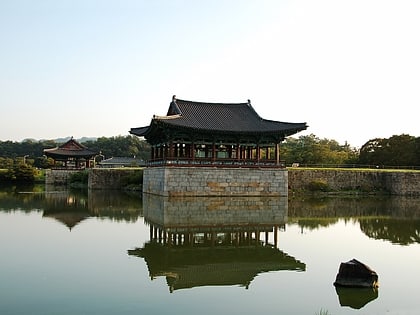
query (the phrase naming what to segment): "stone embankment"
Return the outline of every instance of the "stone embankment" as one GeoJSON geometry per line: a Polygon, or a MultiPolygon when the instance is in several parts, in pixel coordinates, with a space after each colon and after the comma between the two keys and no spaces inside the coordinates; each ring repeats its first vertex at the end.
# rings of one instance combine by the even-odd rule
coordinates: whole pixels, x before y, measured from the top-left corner
{"type": "Polygon", "coordinates": [[[261,169],[253,168],[230,168],[198,167],[153,167],[144,169],[143,192],[147,193],[173,197],[190,196],[287,196],[288,192],[287,185],[287,173],[284,169],[276,168],[265,168],[261,169]]]}
{"type": "Polygon", "coordinates": [[[356,191],[368,193],[379,193],[381,192],[393,195],[410,196],[420,196],[420,172],[405,171],[373,170],[354,170],[316,169],[304,169],[294,168],[289,170],[288,175],[289,191],[296,192],[315,190],[335,191],[339,192],[350,191],[356,191]]]}
{"type": "Polygon", "coordinates": [[[138,168],[119,168],[111,169],[99,168],[89,169],[88,184],[88,189],[122,189],[131,184],[137,185],[139,188],[142,184],[142,174],[143,170],[138,168]],[[134,178],[138,183],[132,183],[134,178]],[[140,173],[141,171],[141,176],[136,176],[140,173]]]}
{"type": "Polygon", "coordinates": [[[67,185],[72,174],[74,174],[80,172],[80,170],[69,170],[65,169],[61,170],[57,169],[50,170],[52,169],[47,169],[45,175],[45,184],[48,185],[67,185]]]}
{"type": "MultiPolygon", "coordinates": [[[[342,192],[385,193],[387,194],[405,196],[420,196],[420,172],[407,171],[361,170],[351,170],[290,168],[285,174],[285,179],[277,184],[283,187],[287,183],[289,193],[315,191],[342,192]]],[[[122,168],[120,169],[89,169],[88,187],[91,189],[123,189],[127,184],[127,178],[135,178],[138,182],[130,184],[137,185],[140,189],[142,185],[142,176],[137,176],[144,171],[140,169],[122,168]]],[[[66,184],[66,183],[71,172],[54,170],[47,173],[46,180],[46,184],[66,184]]],[[[211,183],[208,185],[212,189],[226,189],[229,185],[229,181],[225,181],[216,185],[211,183]]],[[[189,172],[183,180],[190,185],[185,189],[193,189],[191,186],[194,182],[190,168],[189,172]]],[[[149,177],[146,181],[152,181],[154,177],[149,177]]],[[[256,182],[260,178],[251,178],[256,182]]],[[[179,179],[179,173],[175,176],[179,179]]]]}

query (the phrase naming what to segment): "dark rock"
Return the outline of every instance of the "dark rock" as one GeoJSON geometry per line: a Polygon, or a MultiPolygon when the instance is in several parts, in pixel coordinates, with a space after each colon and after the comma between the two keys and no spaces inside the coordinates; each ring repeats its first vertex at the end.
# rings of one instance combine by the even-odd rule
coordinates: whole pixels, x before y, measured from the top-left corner
{"type": "Polygon", "coordinates": [[[347,262],[343,262],[340,264],[339,271],[336,277],[334,284],[335,286],[354,287],[378,287],[378,276],[376,272],[366,265],[355,259],[353,259],[347,262]]]}

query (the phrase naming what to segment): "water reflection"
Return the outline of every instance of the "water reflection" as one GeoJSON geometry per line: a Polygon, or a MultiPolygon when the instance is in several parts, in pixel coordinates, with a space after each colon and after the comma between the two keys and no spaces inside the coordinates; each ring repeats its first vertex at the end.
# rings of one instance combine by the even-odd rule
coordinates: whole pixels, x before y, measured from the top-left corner
{"type": "Polygon", "coordinates": [[[60,187],[46,186],[36,187],[11,187],[0,189],[0,210],[8,212],[17,210],[26,212],[37,211],[41,211],[44,218],[52,218],[65,225],[71,230],[75,226],[87,218],[94,217],[107,218],[116,221],[123,221],[132,222],[137,220],[142,214],[142,204],[140,196],[126,194],[118,191],[67,190],[60,187]]]}
{"type": "Polygon", "coordinates": [[[369,220],[363,219],[359,220],[361,230],[368,236],[371,238],[378,239],[387,240],[395,244],[404,245],[409,245],[415,243],[420,243],[420,219],[398,218],[390,218],[388,219],[378,218],[369,220]]]}
{"type": "Polygon", "coordinates": [[[177,198],[170,198],[145,194],[143,198],[144,218],[150,229],[150,240],[141,248],[129,250],[129,254],[143,258],[147,264],[151,279],[161,276],[165,276],[170,291],[203,286],[221,285],[237,285],[248,288],[252,280],[260,273],[280,270],[305,271],[305,264],[299,261],[278,249],[278,231],[285,228],[287,217],[287,199],[283,198],[238,197],[232,198],[223,197],[177,198]]]}
{"type": "Polygon", "coordinates": [[[370,302],[374,300],[378,297],[378,293],[377,289],[373,288],[354,288],[336,287],[336,292],[338,296],[339,300],[340,306],[347,306],[354,309],[360,309],[370,302]]]}
{"type": "Polygon", "coordinates": [[[306,229],[312,230],[333,225],[342,219],[354,222],[358,222],[362,232],[369,237],[375,239],[387,240],[394,244],[407,245],[415,243],[420,243],[420,207],[419,198],[384,196],[382,197],[338,197],[316,198],[291,198],[288,205],[289,213],[289,222],[296,222],[301,228],[303,232],[306,229]]]}

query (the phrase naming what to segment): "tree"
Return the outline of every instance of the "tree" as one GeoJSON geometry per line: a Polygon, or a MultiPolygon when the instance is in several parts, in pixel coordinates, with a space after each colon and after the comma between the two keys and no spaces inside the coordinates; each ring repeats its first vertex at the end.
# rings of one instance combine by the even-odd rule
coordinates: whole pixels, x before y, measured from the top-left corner
{"type": "Polygon", "coordinates": [[[377,138],[367,141],[361,148],[359,158],[359,163],[362,164],[388,166],[420,166],[420,139],[406,134],[396,135],[389,138],[377,138]]]}
{"type": "Polygon", "coordinates": [[[120,136],[108,138],[104,137],[99,138],[95,141],[88,141],[81,144],[88,146],[90,149],[99,152],[107,158],[114,157],[135,157],[140,158],[145,160],[149,159],[150,155],[150,145],[146,141],[142,140],[136,136],[129,135],[127,136],[120,136]]]}
{"type": "Polygon", "coordinates": [[[293,138],[287,138],[281,148],[281,158],[289,164],[293,163],[308,164],[348,164],[357,161],[358,152],[356,149],[352,149],[347,143],[344,145],[340,145],[336,140],[320,139],[312,134],[308,136],[302,136],[297,139],[293,138]]]}
{"type": "Polygon", "coordinates": [[[35,171],[33,167],[27,164],[21,163],[16,163],[13,168],[13,174],[12,179],[17,182],[31,183],[34,182],[35,178],[35,171]]]}

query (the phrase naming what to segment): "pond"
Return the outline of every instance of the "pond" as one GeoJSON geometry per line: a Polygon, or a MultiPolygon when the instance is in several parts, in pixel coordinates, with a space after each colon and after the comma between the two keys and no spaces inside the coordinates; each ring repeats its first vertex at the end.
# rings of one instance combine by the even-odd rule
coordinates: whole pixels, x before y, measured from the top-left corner
{"type": "Polygon", "coordinates": [[[239,197],[233,198],[172,198],[108,191],[77,192],[42,186],[26,188],[5,187],[0,190],[0,314],[263,314],[419,314],[420,270],[420,199],[399,197],[341,197],[311,198],[304,197],[274,198],[239,197]],[[354,258],[360,260],[379,274],[379,289],[338,289],[333,285],[340,263],[354,258]]]}

